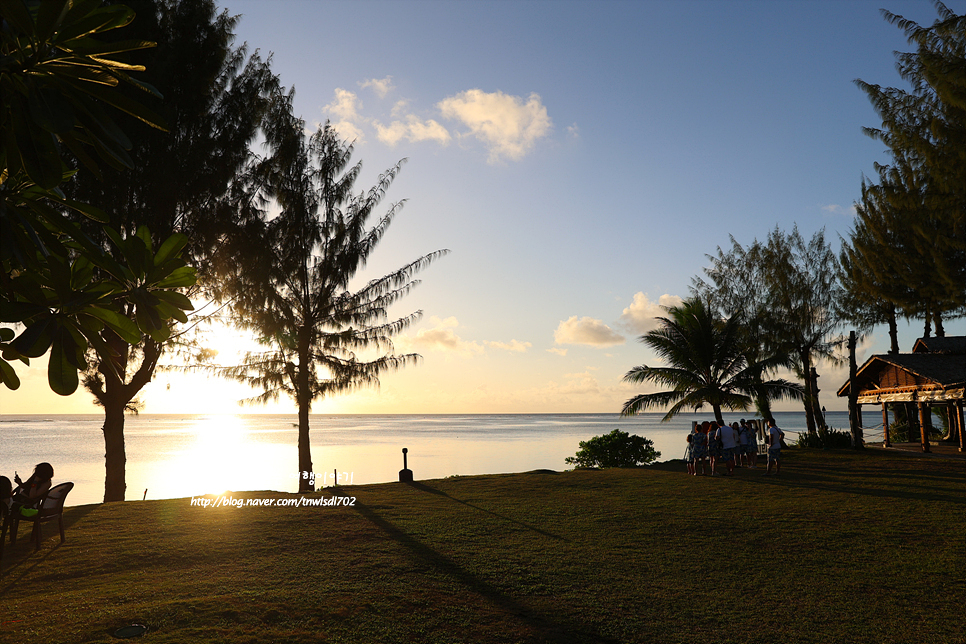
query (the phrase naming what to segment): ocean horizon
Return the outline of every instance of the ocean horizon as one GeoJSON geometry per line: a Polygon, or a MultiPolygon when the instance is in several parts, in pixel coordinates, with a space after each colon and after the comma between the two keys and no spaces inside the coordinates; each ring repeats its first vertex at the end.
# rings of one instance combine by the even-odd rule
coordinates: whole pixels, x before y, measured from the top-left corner
{"type": "MultiPolygon", "coordinates": [[[[453,476],[570,469],[563,461],[579,449],[579,442],[617,429],[649,438],[661,454],[660,461],[682,459],[692,422],[713,419],[712,413],[682,414],[662,424],[663,413],[656,412],[623,418],[618,414],[397,414],[312,415],[310,437],[316,487],[394,482],[403,466],[401,448],[408,448],[408,465],[417,481],[453,476]]],[[[127,500],[178,498],[237,491],[269,490],[294,493],[298,488],[297,454],[297,415],[237,414],[226,415],[142,414],[125,418],[127,500]]],[[[38,462],[50,462],[55,470],[54,482],[74,481],[67,506],[97,503],[103,500],[104,474],[103,416],[99,414],[69,415],[0,415],[0,473],[12,480],[15,472],[25,479],[38,462]]],[[[805,429],[804,412],[774,412],[774,417],[791,442],[805,429]]],[[[835,428],[848,428],[847,412],[826,412],[826,423],[835,428]]],[[[724,418],[731,423],[752,414],[728,414],[724,418]]]]}

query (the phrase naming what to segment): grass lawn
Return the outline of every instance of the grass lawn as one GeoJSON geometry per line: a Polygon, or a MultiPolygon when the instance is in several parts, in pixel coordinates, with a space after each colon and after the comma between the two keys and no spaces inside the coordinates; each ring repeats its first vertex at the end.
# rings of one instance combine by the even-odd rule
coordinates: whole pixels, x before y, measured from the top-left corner
{"type": "MultiPolygon", "coordinates": [[[[966,462],[873,450],[868,452],[787,450],[781,477],[763,477],[763,469],[737,471],[734,477],[687,477],[680,462],[638,469],[475,476],[417,482],[343,487],[336,493],[356,498],[355,507],[200,508],[183,499],[68,507],[66,543],[60,545],[55,524],[45,524],[43,548],[35,553],[27,528],[0,563],[0,642],[114,642],[109,633],[124,625],[141,622],[152,629],[137,641],[148,643],[249,642],[253,644],[328,642],[666,642],[735,643],[850,642],[922,644],[965,642],[966,462]]],[[[236,499],[296,497],[274,492],[233,494],[236,499]]]]}

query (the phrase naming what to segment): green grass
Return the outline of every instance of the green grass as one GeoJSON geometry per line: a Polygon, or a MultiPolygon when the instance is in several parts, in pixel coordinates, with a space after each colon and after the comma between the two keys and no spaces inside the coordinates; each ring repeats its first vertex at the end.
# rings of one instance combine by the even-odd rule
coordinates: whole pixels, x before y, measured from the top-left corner
{"type": "MultiPolygon", "coordinates": [[[[60,545],[55,526],[46,524],[44,546],[36,553],[24,533],[0,564],[1,640],[15,642],[112,642],[109,634],[124,624],[143,623],[151,628],[142,643],[249,642],[253,643],[364,642],[778,642],[963,643],[964,551],[966,523],[966,462],[881,452],[788,450],[781,477],[765,477],[762,470],[738,470],[735,477],[687,477],[680,462],[637,469],[460,477],[416,483],[343,487],[340,493],[358,498],[355,508],[198,508],[185,499],[69,507],[66,544],[60,545]]],[[[236,495],[257,498],[292,496],[265,492],[236,495]]]]}

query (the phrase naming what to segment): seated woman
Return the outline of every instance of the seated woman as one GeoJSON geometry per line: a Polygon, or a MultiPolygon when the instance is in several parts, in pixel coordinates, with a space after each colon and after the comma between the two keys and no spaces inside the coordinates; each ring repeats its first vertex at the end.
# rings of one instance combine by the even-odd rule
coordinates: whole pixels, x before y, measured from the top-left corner
{"type": "Polygon", "coordinates": [[[18,486],[18,490],[13,497],[13,502],[20,507],[27,508],[34,507],[37,503],[47,492],[51,486],[51,481],[55,471],[49,463],[44,462],[38,464],[35,468],[33,473],[25,482],[20,479],[19,475],[15,475],[14,479],[18,486]]]}

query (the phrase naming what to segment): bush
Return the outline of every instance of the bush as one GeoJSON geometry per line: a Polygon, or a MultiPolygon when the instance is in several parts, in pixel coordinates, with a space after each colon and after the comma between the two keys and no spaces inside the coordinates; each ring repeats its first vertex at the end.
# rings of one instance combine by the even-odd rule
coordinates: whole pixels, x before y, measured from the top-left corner
{"type": "Polygon", "coordinates": [[[849,448],[853,447],[851,431],[829,429],[820,429],[816,434],[810,434],[806,431],[799,434],[796,446],[800,448],[817,448],[822,449],[849,448]]]}
{"type": "Polygon", "coordinates": [[[629,434],[618,429],[614,429],[611,433],[596,437],[579,443],[579,450],[574,457],[567,457],[564,463],[581,468],[631,467],[652,462],[662,456],[659,451],[654,450],[652,441],[644,437],[629,434]]]}

